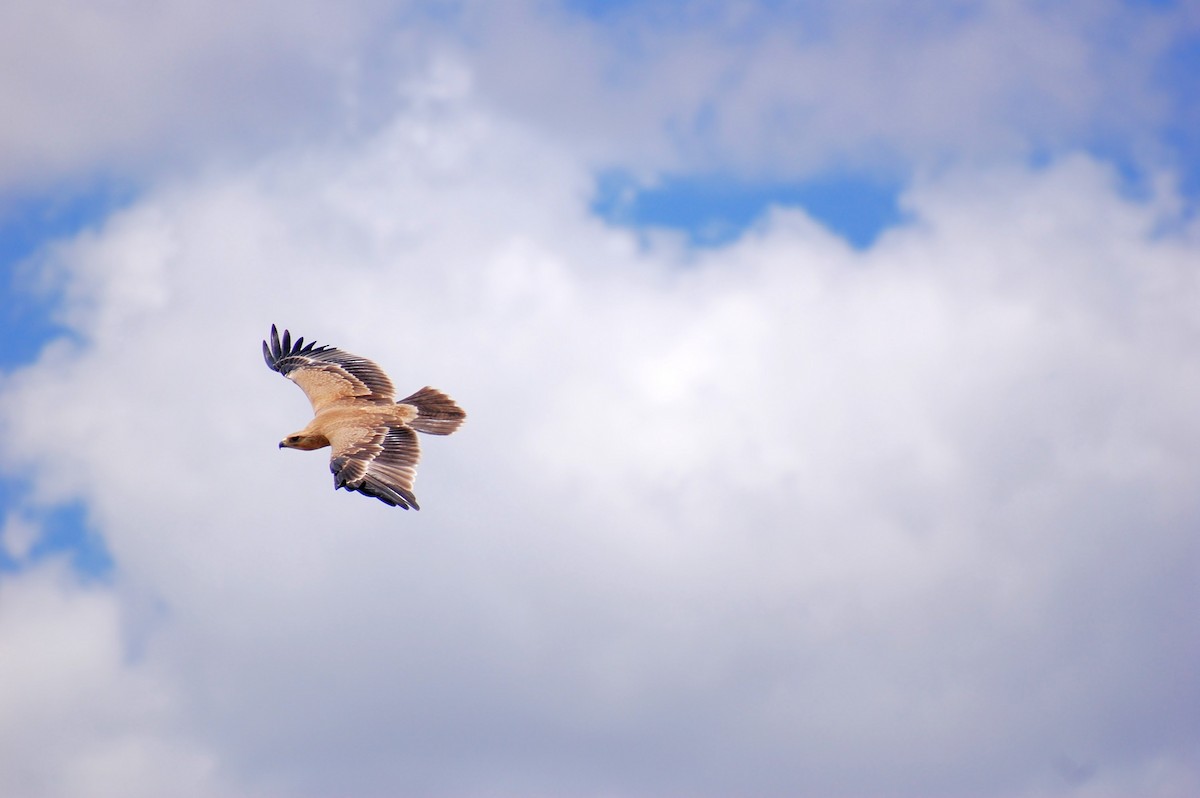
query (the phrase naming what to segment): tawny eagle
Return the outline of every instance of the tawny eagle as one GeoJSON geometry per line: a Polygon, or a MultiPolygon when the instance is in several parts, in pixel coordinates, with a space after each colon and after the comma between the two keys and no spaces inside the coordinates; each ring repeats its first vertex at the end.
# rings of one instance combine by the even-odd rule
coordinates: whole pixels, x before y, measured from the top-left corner
{"type": "Polygon", "coordinates": [[[371,361],[335,348],[308,343],[301,337],[293,343],[287,329],[280,338],[276,326],[272,325],[269,343],[263,340],[263,353],[268,367],[298,384],[311,402],[315,418],[304,428],[283,438],[278,447],[309,450],[331,447],[330,465],[335,486],[374,497],[388,505],[420,510],[412,489],[420,453],[416,432],[448,436],[462,424],[467,414],[447,395],[428,386],[397,402],[392,382],[379,366],[371,361]]]}

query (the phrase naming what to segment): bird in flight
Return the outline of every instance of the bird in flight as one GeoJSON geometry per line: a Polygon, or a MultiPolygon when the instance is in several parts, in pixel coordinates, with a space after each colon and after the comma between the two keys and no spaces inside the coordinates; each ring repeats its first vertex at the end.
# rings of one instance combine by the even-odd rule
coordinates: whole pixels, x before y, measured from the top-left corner
{"type": "Polygon", "coordinates": [[[314,419],[304,428],[283,438],[278,447],[309,450],[331,447],[330,465],[335,487],[363,493],[394,507],[420,509],[412,489],[420,453],[416,432],[449,436],[464,422],[466,414],[448,395],[428,386],[397,402],[392,382],[376,363],[336,348],[308,343],[302,337],[293,342],[287,329],[280,338],[276,326],[272,324],[269,341],[263,340],[263,354],[268,367],[299,385],[313,406],[314,419]]]}

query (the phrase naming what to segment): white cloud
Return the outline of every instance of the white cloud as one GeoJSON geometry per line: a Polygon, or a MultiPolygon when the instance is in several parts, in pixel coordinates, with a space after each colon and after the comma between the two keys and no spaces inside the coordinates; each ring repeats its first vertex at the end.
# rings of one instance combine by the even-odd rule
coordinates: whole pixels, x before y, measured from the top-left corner
{"type": "Polygon", "coordinates": [[[0,744],[4,794],[26,798],[67,795],[219,795],[215,758],[177,734],[170,690],[149,666],[124,652],[120,602],[109,590],[79,588],[63,563],[51,561],[15,576],[6,576],[0,588],[0,744]]]}
{"type": "Polygon", "coordinates": [[[836,167],[906,169],[916,164],[1002,159],[1067,148],[1078,143],[1131,141],[1146,152],[1171,109],[1154,69],[1178,37],[1196,29],[1197,19],[1185,8],[1151,14],[1120,3],[967,2],[963,3],[701,3],[652,5],[632,4],[598,22],[547,10],[546,4],[476,8],[472,58],[479,65],[482,92],[560,131],[601,162],[648,170],[732,170],[778,179],[836,167]]]}
{"type": "MultiPolygon", "coordinates": [[[[1197,785],[1193,623],[1200,444],[1194,225],[1161,231],[1170,196],[1140,204],[1121,197],[1103,166],[1078,157],[1042,170],[950,171],[916,186],[906,199],[914,222],[858,253],[798,212],[778,211],[739,243],[693,254],[666,237],[643,245],[587,215],[587,163],[556,139],[479,109],[457,78],[356,146],[296,149],[244,169],[156,190],[98,230],[43,255],[65,289],[64,319],[80,336],[0,383],[5,465],[30,477],[40,501],[82,500],[117,562],[113,588],[81,594],[28,577],[6,584],[13,605],[43,596],[46,629],[88,628],[82,676],[24,673],[38,690],[116,683],[78,694],[119,731],[93,738],[111,747],[52,747],[0,778],[0,793],[79,794],[55,774],[108,772],[152,795],[162,760],[140,741],[164,738],[204,794],[594,794],[1185,795],[1197,785]],[[429,383],[451,391],[471,415],[460,434],[426,441],[415,514],[333,491],[323,456],[276,450],[275,441],[306,418],[305,398],[262,366],[257,342],[271,322],[379,360],[403,389],[429,383]]],[[[35,662],[45,646],[2,635],[35,662]]],[[[21,698],[6,678],[0,703],[21,698]]]]}
{"type": "Polygon", "coordinates": [[[99,176],[140,182],[147,174],[178,173],[215,161],[227,163],[316,138],[352,138],[382,123],[412,99],[406,91],[434,63],[453,58],[471,66],[483,101],[542,124],[595,162],[646,172],[727,169],[777,178],[802,176],[834,166],[902,168],[918,163],[999,158],[1127,139],[1141,158],[1153,152],[1156,130],[1174,111],[1156,72],[1169,49],[1200,22],[1188,8],[1148,10],[1117,2],[1033,3],[741,3],[633,4],[599,22],[547,2],[384,3],[368,0],[337,5],[262,1],[247,3],[163,3],[148,11],[134,4],[8,2],[0,13],[0,48],[9,66],[0,77],[7,121],[0,132],[0,186],[12,194],[99,176]]]}
{"type": "Polygon", "coordinates": [[[384,17],[401,24],[412,12],[409,4],[385,4],[364,0],[332,8],[322,3],[208,3],[202,8],[186,2],[156,3],[151,9],[137,4],[72,2],[50,5],[21,1],[0,8],[0,48],[7,64],[0,77],[0,96],[5,97],[6,123],[0,131],[0,185],[20,190],[82,178],[139,176],[147,171],[184,170],[197,160],[240,157],[302,137],[337,134],[374,121],[372,114],[386,106],[395,87],[379,85],[366,65],[402,67],[415,48],[402,28],[391,30],[389,48],[375,49],[375,32],[384,17]]]}
{"type": "Polygon", "coordinates": [[[9,513],[0,529],[0,550],[11,559],[18,562],[24,559],[30,552],[40,533],[37,525],[15,513],[9,513]]]}

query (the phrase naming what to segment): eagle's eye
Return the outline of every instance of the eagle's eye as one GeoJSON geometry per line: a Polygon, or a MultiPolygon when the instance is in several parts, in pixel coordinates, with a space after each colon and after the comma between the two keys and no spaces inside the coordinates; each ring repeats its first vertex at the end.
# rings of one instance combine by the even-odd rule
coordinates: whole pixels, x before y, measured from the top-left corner
{"type": "Polygon", "coordinates": [[[297,444],[300,440],[300,436],[289,436],[287,440],[288,444],[297,444]]]}

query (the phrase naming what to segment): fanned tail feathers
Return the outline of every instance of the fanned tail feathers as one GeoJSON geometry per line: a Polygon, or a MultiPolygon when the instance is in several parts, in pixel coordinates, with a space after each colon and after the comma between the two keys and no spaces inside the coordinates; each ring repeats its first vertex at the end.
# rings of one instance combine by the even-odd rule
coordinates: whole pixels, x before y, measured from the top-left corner
{"type": "Polygon", "coordinates": [[[438,435],[448,435],[456,431],[465,419],[466,414],[448,395],[436,389],[427,386],[397,403],[411,405],[417,408],[418,416],[409,422],[409,426],[422,433],[438,435]]]}

